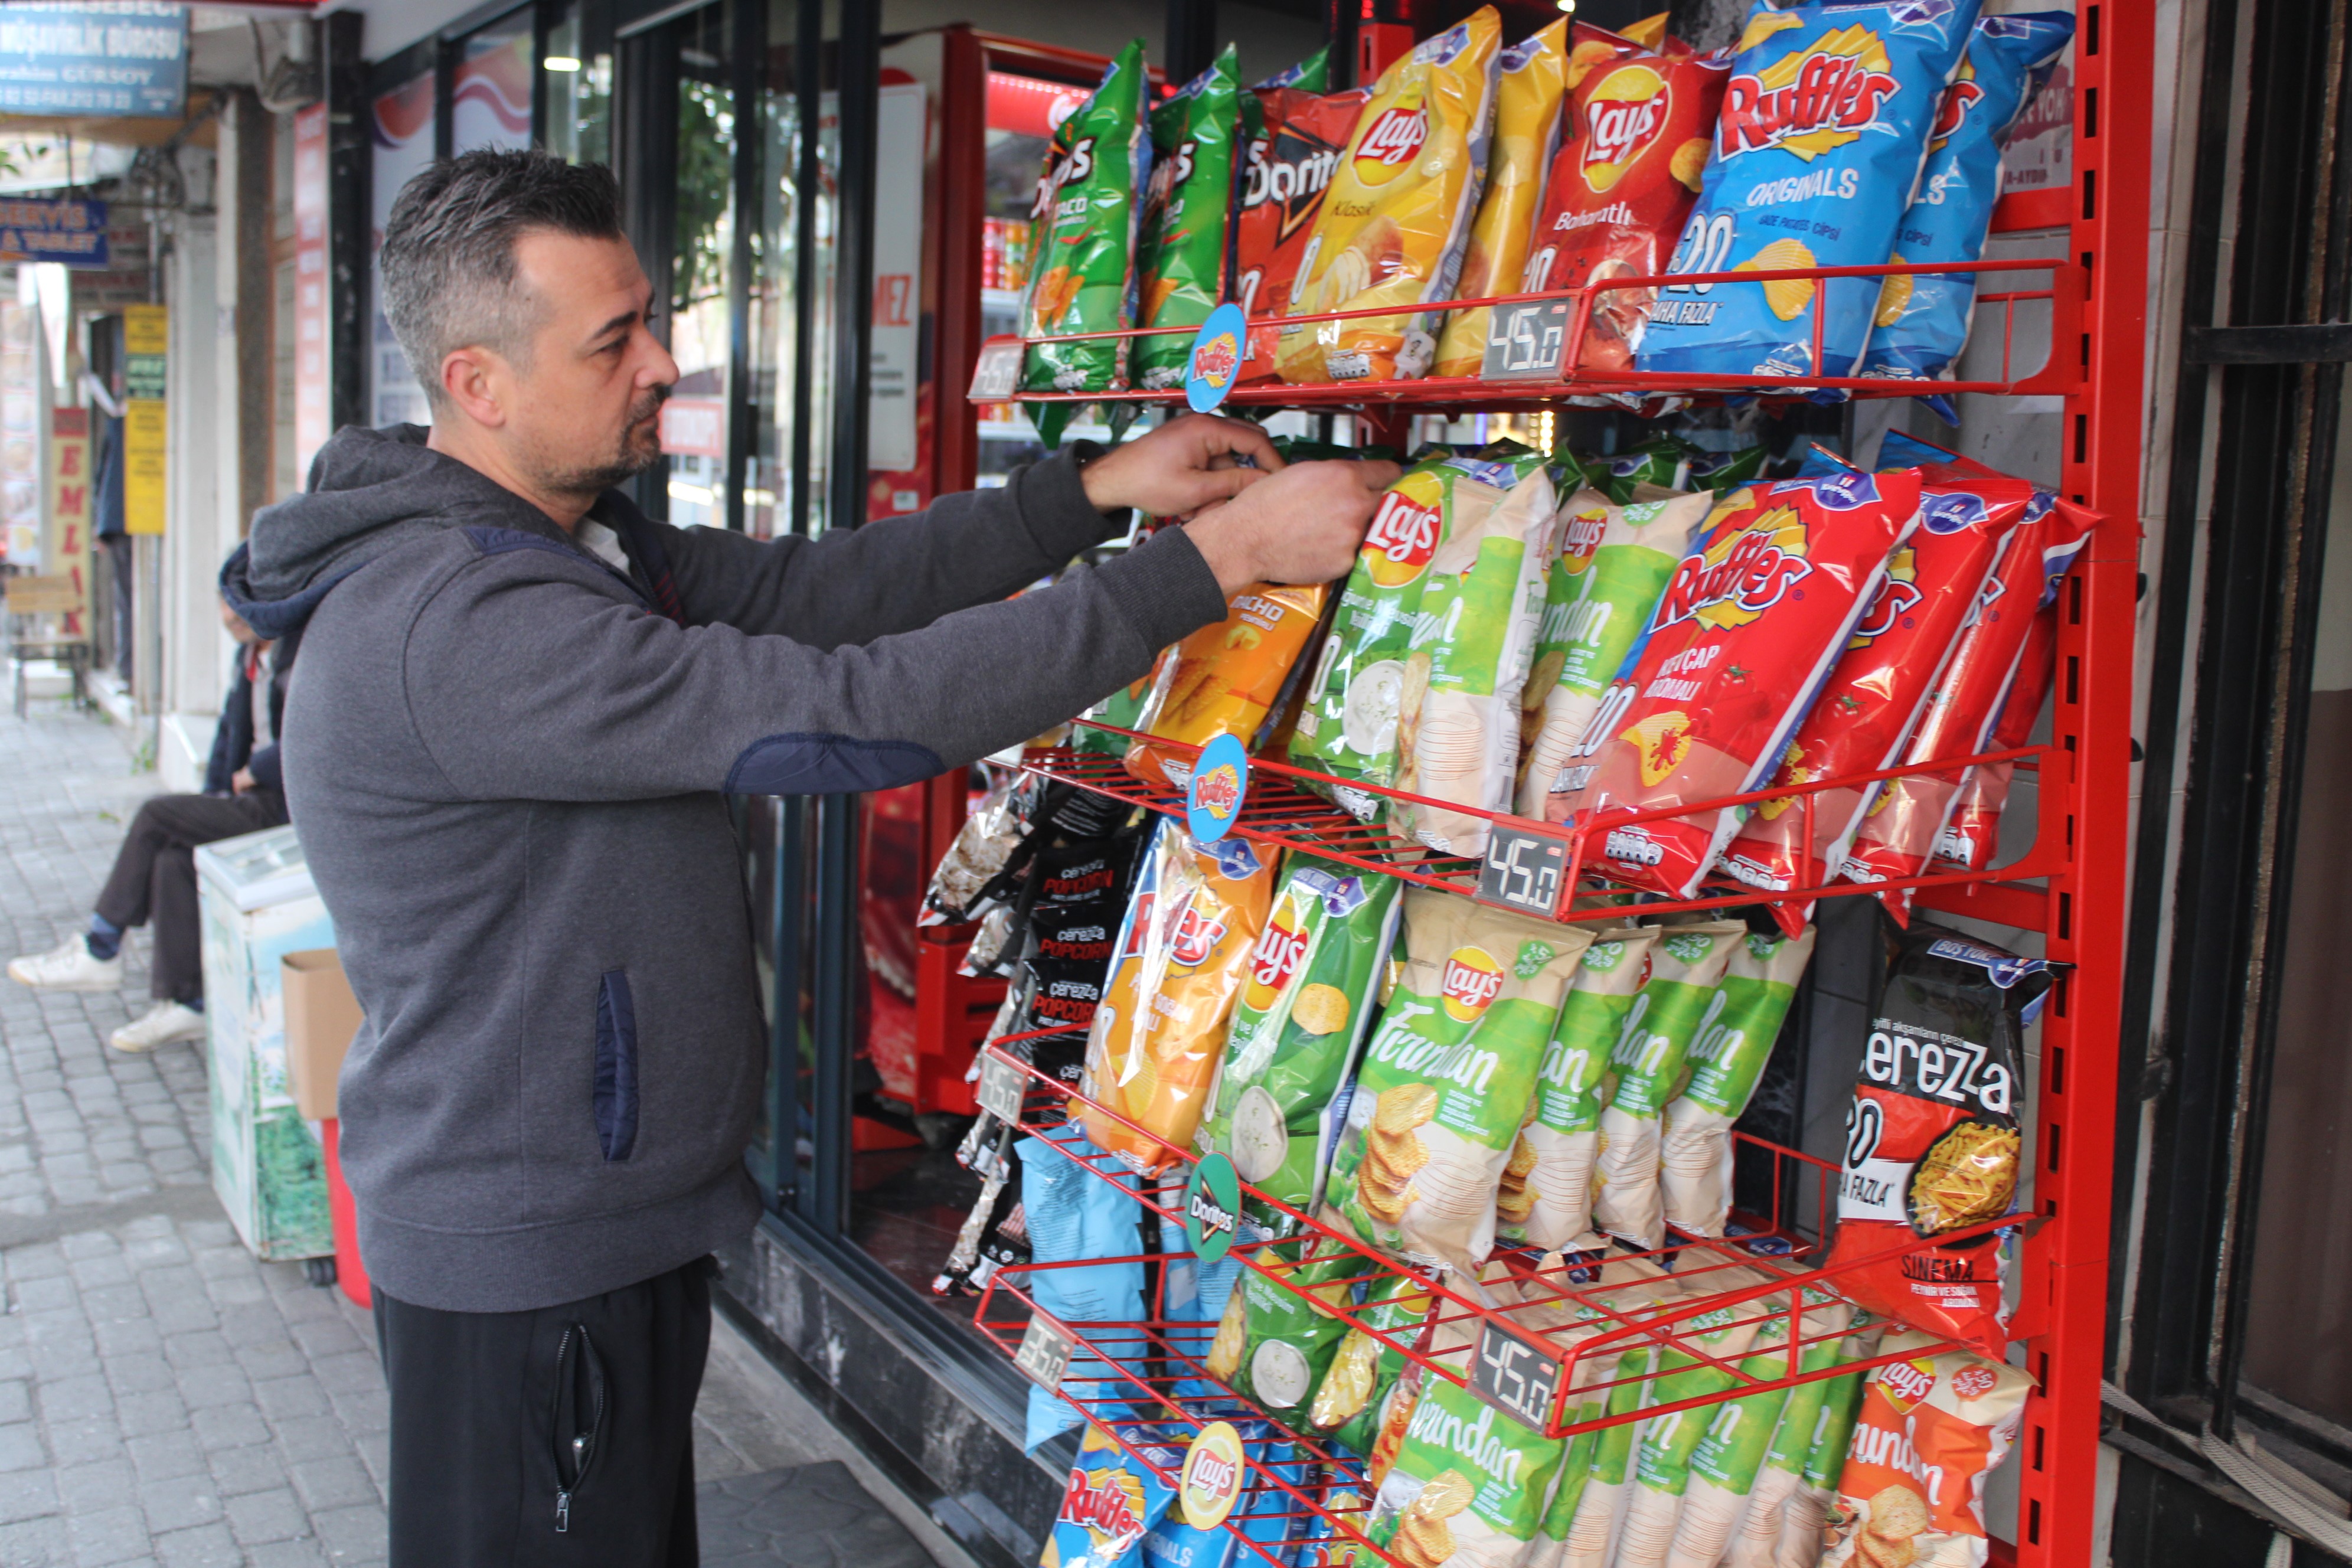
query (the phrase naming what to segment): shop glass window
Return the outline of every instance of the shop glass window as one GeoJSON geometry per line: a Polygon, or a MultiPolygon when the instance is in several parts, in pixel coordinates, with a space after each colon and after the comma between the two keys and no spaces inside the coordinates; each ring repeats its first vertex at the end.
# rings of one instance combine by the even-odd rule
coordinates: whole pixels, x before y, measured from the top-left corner
{"type": "MultiPolygon", "coordinates": [[[[407,181],[429,164],[435,157],[436,129],[436,75],[429,65],[377,83],[370,106],[373,154],[371,266],[376,294],[370,306],[369,423],[377,427],[400,423],[429,424],[430,416],[424,393],[394,336],[383,310],[380,272],[373,264],[395,198],[407,181]]],[[[417,50],[400,58],[410,61],[417,50]]]]}
{"type": "Polygon", "coordinates": [[[544,148],[570,163],[611,163],[611,132],[614,62],[610,51],[588,52],[579,5],[565,6],[549,30],[541,62],[541,87],[545,96],[544,148]]]}
{"type": "Polygon", "coordinates": [[[677,526],[727,526],[730,303],[735,225],[736,101],[728,77],[724,8],[709,5],[681,22],[676,47],[677,81],[675,219],[670,262],[669,345],[679,376],[662,418],[662,447],[670,458],[667,484],[669,521],[677,526]]]}
{"type": "Polygon", "coordinates": [[[451,153],[483,149],[523,150],[531,144],[534,37],[533,13],[527,7],[471,34],[457,46],[449,89],[451,153]]]}

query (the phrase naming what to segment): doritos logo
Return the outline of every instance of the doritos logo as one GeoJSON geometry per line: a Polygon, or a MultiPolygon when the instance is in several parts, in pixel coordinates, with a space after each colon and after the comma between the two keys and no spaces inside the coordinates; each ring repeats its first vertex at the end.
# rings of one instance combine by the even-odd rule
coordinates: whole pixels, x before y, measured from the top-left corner
{"type": "Polygon", "coordinates": [[[1401,586],[1416,579],[1433,559],[1442,529],[1442,512],[1436,508],[1419,505],[1402,493],[1393,490],[1385,493],[1365,536],[1362,548],[1369,574],[1376,584],[1384,587],[1401,586]]]}
{"type": "Polygon", "coordinates": [[[1671,105],[1665,81],[1656,71],[1645,66],[1629,65],[1609,73],[1587,99],[1582,176],[1589,188],[1597,193],[1610,191],[1664,123],[1671,105]]]}
{"type": "Polygon", "coordinates": [[[1570,575],[1580,574],[1591,564],[1606,533],[1607,512],[1601,510],[1591,510],[1570,516],[1563,532],[1561,561],[1566,570],[1570,575]]]}
{"type": "Polygon", "coordinates": [[[1757,618],[1811,574],[1812,566],[1804,557],[1806,531],[1796,508],[1785,506],[1771,510],[1748,525],[1679,563],[1660,605],[1654,632],[1695,618],[1719,628],[1740,626],[1757,618]]]}
{"type": "Polygon", "coordinates": [[[1203,913],[1197,900],[1185,907],[1171,937],[1170,954],[1171,962],[1183,968],[1196,967],[1210,957],[1228,930],[1225,908],[1211,900],[1210,911],[1203,913]]]}
{"type": "Polygon", "coordinates": [[[1382,110],[1360,140],[1352,159],[1357,178],[1367,184],[1376,184],[1384,183],[1417,155],[1428,136],[1428,115],[1418,104],[1409,107],[1400,104],[1382,110]]]}
{"type": "Polygon", "coordinates": [[[1293,123],[1286,122],[1271,138],[1253,142],[1241,207],[1245,211],[1273,203],[1279,212],[1276,243],[1313,219],[1318,209],[1319,199],[1336,170],[1341,148],[1293,123]]]}
{"type": "Polygon", "coordinates": [[[1079,140],[1064,158],[1052,164],[1040,181],[1032,216],[1034,220],[1050,221],[1055,216],[1060,189],[1069,182],[1085,180],[1091,172],[1093,163],[1093,137],[1079,140]]]}
{"type": "Polygon", "coordinates": [[[1448,1016],[1457,1022],[1468,1024],[1480,1018],[1498,994],[1504,979],[1504,965],[1482,949],[1465,945],[1449,954],[1441,977],[1441,1005],[1448,1016]]]}
{"type": "Polygon", "coordinates": [[[1929,150],[1931,153],[1941,149],[1948,139],[1960,129],[1968,115],[1985,96],[1983,89],[1974,81],[1972,66],[1963,65],[1963,75],[1947,89],[1939,106],[1937,120],[1930,132],[1929,150]]]}
{"type": "Polygon", "coordinates": [[[1756,73],[1734,76],[1727,85],[1717,128],[1718,153],[1725,158],[1777,148],[1808,162],[1860,137],[1878,119],[1885,103],[1900,89],[1881,41],[1864,27],[1851,26],[1826,35],[1802,54],[1788,57],[1756,73]]]}

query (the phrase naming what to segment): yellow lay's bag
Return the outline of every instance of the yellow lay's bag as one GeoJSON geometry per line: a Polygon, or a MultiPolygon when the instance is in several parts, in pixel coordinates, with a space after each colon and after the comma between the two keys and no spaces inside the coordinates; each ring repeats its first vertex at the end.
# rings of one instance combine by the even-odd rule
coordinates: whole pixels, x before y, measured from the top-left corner
{"type": "MultiPolygon", "coordinates": [[[[1538,205],[1560,133],[1571,23],[1565,16],[1522,42],[1500,52],[1493,133],[1486,170],[1484,191],[1453,297],[1458,300],[1488,297],[1517,290],[1524,270],[1538,205]]],[[[1482,367],[1491,307],[1449,312],[1438,349],[1434,373],[1443,376],[1475,375],[1482,367]]]]}
{"type": "MultiPolygon", "coordinates": [[[[1346,153],[1329,185],[1293,289],[1290,314],[1422,304],[1451,297],[1479,195],[1493,111],[1501,19],[1491,5],[1423,43],[1389,67],[1359,117],[1346,153]]],[[[1398,315],[1284,325],[1276,366],[1284,382],[1378,381],[1427,374],[1435,353],[1435,340],[1417,313],[1403,309],[1398,315]]]]}

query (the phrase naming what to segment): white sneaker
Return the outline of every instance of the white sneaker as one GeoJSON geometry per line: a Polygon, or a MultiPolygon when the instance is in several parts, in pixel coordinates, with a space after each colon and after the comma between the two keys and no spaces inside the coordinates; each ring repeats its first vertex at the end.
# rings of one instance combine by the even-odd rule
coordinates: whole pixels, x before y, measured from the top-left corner
{"type": "Polygon", "coordinates": [[[120,989],[123,981],[121,957],[102,961],[90,954],[84,936],[77,932],[51,952],[16,957],[7,964],[7,977],[26,986],[79,992],[103,992],[120,989]]]}
{"type": "Polygon", "coordinates": [[[205,1038],[206,1031],[205,1014],[176,1002],[159,1002],[143,1016],[112,1032],[109,1041],[114,1048],[128,1053],[145,1053],[165,1045],[205,1038]]]}

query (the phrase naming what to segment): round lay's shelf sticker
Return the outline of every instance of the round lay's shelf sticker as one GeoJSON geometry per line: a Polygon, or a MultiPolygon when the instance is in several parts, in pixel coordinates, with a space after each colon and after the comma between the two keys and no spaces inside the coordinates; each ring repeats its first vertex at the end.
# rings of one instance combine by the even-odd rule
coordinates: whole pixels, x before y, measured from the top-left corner
{"type": "Polygon", "coordinates": [[[1238,819],[1247,792],[1249,756],[1239,737],[1229,732],[1213,738],[1200,752],[1186,790],[1186,816],[1189,832],[1196,844],[1206,845],[1223,838],[1238,819]]]}
{"type": "Polygon", "coordinates": [[[1234,1426],[1220,1420],[1204,1427],[1189,1446],[1181,1473],[1180,1495],[1185,1523],[1200,1531],[1214,1530],[1224,1521],[1240,1496],[1244,1474],[1243,1442],[1234,1426]]]}
{"type": "Polygon", "coordinates": [[[1240,305],[1228,301],[1216,307],[1198,331],[1187,363],[1185,385],[1187,401],[1192,411],[1207,413],[1218,407],[1234,384],[1241,365],[1247,322],[1240,305]]]}
{"type": "Polygon", "coordinates": [[[1239,1183],[1232,1160],[1220,1152],[1205,1155],[1195,1167],[1185,1194],[1184,1226],[1188,1242],[1200,1263],[1212,1266],[1223,1259],[1237,1237],[1240,1211],[1239,1183]]]}

